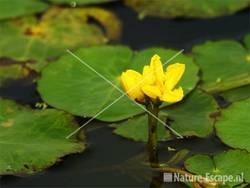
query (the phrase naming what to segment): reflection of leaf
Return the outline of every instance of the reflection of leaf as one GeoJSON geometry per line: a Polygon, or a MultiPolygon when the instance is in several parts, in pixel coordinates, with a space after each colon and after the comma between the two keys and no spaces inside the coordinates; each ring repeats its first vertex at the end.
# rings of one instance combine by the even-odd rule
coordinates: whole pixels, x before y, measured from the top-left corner
{"type": "Polygon", "coordinates": [[[116,16],[111,13],[111,12],[97,8],[77,8],[73,9],[67,8],[51,8],[38,21],[36,17],[31,17],[8,21],[1,23],[0,32],[0,57],[6,57],[25,62],[30,61],[34,63],[28,63],[28,66],[38,71],[46,64],[46,62],[57,57],[65,52],[67,48],[76,48],[79,46],[88,46],[106,43],[109,40],[114,40],[118,38],[120,34],[120,23],[116,16]],[[88,21],[93,17],[100,26],[94,23],[88,21]],[[102,26],[105,30],[105,32],[102,31],[102,26]]]}
{"type": "MultiPolygon", "coordinates": [[[[154,173],[152,170],[150,163],[148,161],[148,154],[146,153],[140,153],[136,155],[135,155],[121,163],[120,164],[110,165],[106,167],[102,167],[92,170],[88,170],[88,172],[92,172],[97,173],[95,172],[106,171],[104,172],[111,171],[118,171],[126,175],[128,175],[135,179],[139,182],[144,181],[150,181],[152,180],[152,176],[154,173]]],[[[187,155],[189,151],[185,149],[184,149],[177,152],[175,152],[171,155],[166,163],[160,163],[159,165],[163,167],[170,165],[174,165],[180,162],[183,162],[183,160],[187,155]]]]}
{"type": "MultiPolygon", "coordinates": [[[[163,108],[160,113],[160,117],[164,119],[167,118],[170,120],[170,125],[173,129],[179,133],[184,136],[192,136],[205,137],[210,134],[213,130],[213,126],[214,120],[209,117],[209,113],[216,111],[217,106],[215,102],[211,96],[205,94],[198,90],[196,90],[186,97],[184,101],[174,105],[163,108]]],[[[115,133],[124,137],[132,139],[136,141],[147,141],[148,124],[147,123],[147,115],[140,115],[142,116],[135,117],[126,121],[118,123],[111,126],[115,127],[114,133],[115,133]]],[[[172,137],[162,124],[158,123],[158,140],[166,140],[172,137]]]]}
{"type": "Polygon", "coordinates": [[[131,176],[133,178],[139,182],[147,180],[148,181],[150,181],[152,176],[152,171],[147,161],[148,159],[148,157],[146,153],[140,153],[136,155],[135,155],[119,164],[111,165],[97,168],[92,170],[87,170],[88,174],[89,172],[93,173],[100,172],[106,171],[104,172],[111,171],[117,171],[125,175],[131,176]]]}
{"type": "Polygon", "coordinates": [[[177,0],[179,1],[173,0],[125,0],[126,4],[130,6],[135,9],[139,13],[141,18],[148,16],[156,16],[170,18],[179,17],[204,18],[208,18],[231,14],[240,10],[244,8],[248,7],[250,0],[228,0],[224,1],[218,0],[201,0],[203,1],[197,0],[177,0]]]}
{"type": "Polygon", "coordinates": [[[0,174],[30,174],[39,171],[52,165],[62,157],[71,153],[77,153],[83,151],[85,147],[83,142],[78,140],[76,136],[69,139],[64,138],[76,129],[77,125],[71,116],[63,112],[51,109],[47,110],[33,110],[19,106],[12,101],[4,100],[0,100],[0,117],[2,117],[0,120],[0,146],[1,150],[0,155],[0,174]]]}
{"type": "Polygon", "coordinates": [[[39,0],[26,0],[22,1],[18,0],[1,0],[0,3],[0,19],[12,18],[20,16],[29,15],[42,12],[48,8],[48,6],[46,3],[42,2],[39,0]]]}
{"type": "MultiPolygon", "coordinates": [[[[250,84],[250,64],[249,51],[246,49],[238,42],[229,40],[224,40],[226,41],[208,42],[204,44],[196,46],[193,49],[194,58],[201,68],[202,74],[202,89],[208,92],[215,93],[222,92],[226,95],[227,90],[234,89],[234,93],[237,94],[237,87],[245,86],[250,84]]],[[[244,89],[239,89],[239,95],[246,98],[249,96],[248,92],[244,92],[244,89]]]]}
{"type": "Polygon", "coordinates": [[[51,2],[57,4],[66,4],[75,5],[72,3],[75,3],[77,5],[83,5],[96,4],[110,2],[115,1],[119,1],[117,0],[73,0],[75,1],[71,0],[48,0],[51,2]]]}
{"type": "MultiPolygon", "coordinates": [[[[115,100],[122,95],[121,93],[95,73],[88,68],[71,55],[69,54],[64,56],[56,62],[46,67],[42,73],[42,77],[38,84],[38,89],[44,101],[49,104],[56,107],[67,111],[76,115],[92,117],[115,100]]],[[[133,67],[135,63],[133,60],[140,56],[140,52],[135,54],[133,59],[133,52],[128,47],[116,46],[96,46],[98,47],[83,48],[75,52],[76,55],[93,68],[120,88],[119,77],[123,71],[133,67]]],[[[142,109],[137,106],[125,96],[111,106],[96,118],[105,121],[116,121],[126,119],[142,112],[142,109]]],[[[182,87],[186,90],[190,90],[196,85],[198,68],[194,64],[191,58],[188,58],[184,55],[179,55],[178,61],[186,64],[187,69],[184,76],[185,82],[182,83],[182,87]]],[[[164,60],[170,58],[178,52],[176,51],[164,49],[155,49],[150,56],[154,55],[155,52],[165,52],[162,56],[164,60]]],[[[144,58],[144,60],[139,62],[137,66],[142,68],[144,65],[149,63],[150,59],[144,58]]],[[[176,61],[175,59],[171,63],[176,61]]]]}
{"type": "MultiPolygon", "coordinates": [[[[236,150],[229,150],[229,151],[215,155],[212,157],[205,155],[196,155],[190,158],[185,161],[185,166],[188,171],[204,176],[208,173],[211,175],[225,175],[229,176],[231,175],[235,177],[238,175],[244,174],[243,177],[245,181],[249,183],[250,181],[250,154],[244,151],[236,150]]],[[[235,185],[241,184],[241,182],[226,182],[226,184],[230,186],[228,187],[232,187],[235,185]]]]}
{"type": "Polygon", "coordinates": [[[226,144],[232,147],[236,148],[245,149],[249,151],[250,151],[250,138],[249,136],[250,128],[249,124],[250,120],[249,112],[250,108],[250,99],[247,99],[247,100],[236,102],[229,107],[229,108],[222,110],[222,114],[215,126],[217,134],[222,141],[226,144]]]}

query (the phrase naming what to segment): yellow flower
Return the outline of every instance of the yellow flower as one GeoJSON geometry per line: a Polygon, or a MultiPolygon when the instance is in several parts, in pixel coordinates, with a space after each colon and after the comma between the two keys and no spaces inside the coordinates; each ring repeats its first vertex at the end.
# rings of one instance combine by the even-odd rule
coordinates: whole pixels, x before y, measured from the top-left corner
{"type": "Polygon", "coordinates": [[[142,80],[142,75],[139,73],[133,70],[127,70],[127,71],[122,73],[121,78],[121,82],[123,87],[127,93],[128,96],[133,99],[142,102],[144,101],[144,95],[141,89],[141,85],[140,81],[142,80]]]}
{"type": "Polygon", "coordinates": [[[133,99],[137,99],[139,101],[144,101],[145,95],[149,97],[154,100],[158,100],[170,103],[177,102],[183,99],[184,94],[183,93],[183,89],[180,87],[176,88],[176,86],[182,77],[185,70],[185,64],[177,63],[168,66],[165,73],[159,56],[155,54],[151,59],[150,65],[144,66],[142,75],[137,72],[132,70],[128,70],[122,74],[121,79],[122,84],[129,97],[133,99]]]}

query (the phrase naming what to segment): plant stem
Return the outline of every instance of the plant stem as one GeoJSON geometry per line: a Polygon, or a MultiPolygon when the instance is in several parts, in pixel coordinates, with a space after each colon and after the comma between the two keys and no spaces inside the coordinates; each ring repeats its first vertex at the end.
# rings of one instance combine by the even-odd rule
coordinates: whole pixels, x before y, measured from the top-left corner
{"type": "Polygon", "coordinates": [[[158,117],[159,109],[159,105],[156,103],[150,100],[147,106],[147,110],[152,113],[148,113],[148,143],[147,143],[149,158],[149,162],[151,163],[151,167],[155,167],[158,165],[158,161],[157,144],[158,140],[157,139],[157,125],[158,121],[156,118],[158,117]]]}
{"type": "Polygon", "coordinates": [[[211,83],[207,84],[203,84],[200,88],[209,93],[217,93],[232,89],[244,86],[250,84],[250,74],[248,73],[244,74],[243,74],[226,79],[221,81],[219,80],[216,82],[211,83]]]}

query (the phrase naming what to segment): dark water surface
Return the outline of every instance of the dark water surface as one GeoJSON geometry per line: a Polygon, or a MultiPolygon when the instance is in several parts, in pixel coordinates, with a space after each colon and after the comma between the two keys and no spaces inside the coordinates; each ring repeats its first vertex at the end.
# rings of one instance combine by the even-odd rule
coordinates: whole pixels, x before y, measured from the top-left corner
{"type": "MultiPolygon", "coordinates": [[[[145,151],[145,144],[131,141],[112,134],[112,129],[107,127],[105,123],[99,122],[92,122],[88,127],[87,136],[88,148],[84,153],[65,157],[62,161],[45,171],[29,177],[21,177],[5,176],[0,179],[0,188],[21,187],[104,187],[150,187],[151,177],[145,175],[147,171],[138,169],[136,165],[132,163],[124,163],[125,161],[138,155],[145,151]]],[[[224,39],[240,39],[250,31],[249,14],[248,10],[242,11],[234,15],[207,20],[183,19],[176,19],[172,20],[155,18],[146,18],[142,21],[138,20],[135,12],[119,3],[109,3],[103,7],[113,10],[121,19],[123,23],[123,34],[120,43],[131,46],[134,49],[140,49],[155,46],[169,47],[179,49],[184,48],[188,53],[193,45],[207,40],[224,39]]],[[[179,150],[184,148],[188,149],[193,153],[215,153],[229,149],[219,141],[220,140],[213,135],[206,139],[193,138],[182,140],[178,140],[167,142],[161,145],[160,159],[167,159],[168,153],[166,148],[169,146],[179,150]]],[[[0,91],[1,97],[14,99],[21,103],[33,106],[37,102],[41,100],[35,89],[35,87],[30,78],[19,81],[6,84],[0,91]]],[[[165,187],[185,187],[184,185],[170,183],[172,184],[165,184],[165,187]]]]}

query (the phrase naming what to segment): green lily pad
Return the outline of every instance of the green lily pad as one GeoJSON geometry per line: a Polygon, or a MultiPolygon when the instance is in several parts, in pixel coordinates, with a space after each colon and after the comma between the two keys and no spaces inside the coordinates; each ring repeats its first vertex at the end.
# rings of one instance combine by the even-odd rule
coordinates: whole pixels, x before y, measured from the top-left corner
{"type": "Polygon", "coordinates": [[[96,4],[105,3],[114,1],[118,1],[116,0],[73,0],[75,1],[69,0],[48,0],[51,2],[57,4],[66,4],[75,5],[73,4],[74,2],[76,6],[79,5],[83,5],[96,4]]]}
{"type": "Polygon", "coordinates": [[[194,56],[195,62],[201,67],[202,75],[202,80],[204,84],[224,82],[223,81],[229,78],[234,77],[238,75],[248,73],[250,70],[250,60],[248,60],[248,51],[238,42],[231,40],[225,40],[223,41],[207,42],[203,44],[195,46],[192,51],[194,56]]]}
{"type": "Polygon", "coordinates": [[[12,0],[11,2],[8,0],[1,0],[0,3],[0,19],[14,18],[17,17],[27,15],[31,15],[36,13],[40,13],[44,11],[48,8],[48,4],[47,4],[44,2],[37,0],[27,0],[23,1],[17,0],[12,0]]]}
{"type": "MultiPolygon", "coordinates": [[[[213,130],[214,119],[210,118],[210,113],[215,112],[217,107],[216,103],[212,97],[197,90],[187,96],[185,100],[181,102],[171,106],[165,107],[160,111],[160,117],[164,123],[167,117],[170,127],[176,131],[183,136],[190,136],[205,137],[209,135],[213,130]]],[[[127,138],[132,139],[136,141],[147,141],[148,135],[148,128],[147,115],[144,114],[119,123],[114,124],[110,125],[115,128],[114,133],[127,138]]],[[[174,138],[164,126],[159,121],[158,126],[158,140],[160,141],[172,139],[174,138]]]]}
{"type": "Polygon", "coordinates": [[[249,125],[250,119],[249,113],[250,107],[250,99],[247,99],[247,100],[236,102],[232,104],[229,108],[223,110],[218,122],[215,123],[216,132],[219,138],[226,144],[232,147],[236,148],[245,149],[249,151],[250,151],[250,142],[249,133],[250,129],[249,125]]]}
{"type": "Polygon", "coordinates": [[[250,52],[250,34],[248,34],[244,37],[244,41],[243,39],[245,45],[250,52]]]}
{"type": "Polygon", "coordinates": [[[97,8],[76,8],[72,9],[68,8],[57,8],[55,7],[46,12],[39,20],[34,17],[27,17],[20,19],[13,20],[0,23],[0,57],[7,57],[27,64],[31,68],[39,72],[47,63],[49,61],[65,53],[68,48],[73,49],[82,46],[88,46],[102,44],[107,42],[110,40],[116,40],[120,36],[121,26],[119,20],[115,15],[108,11],[97,8]],[[90,18],[94,19],[105,29],[105,33],[100,26],[94,23],[89,23],[90,18]]]}
{"type": "Polygon", "coordinates": [[[130,6],[135,10],[139,12],[140,18],[144,18],[146,16],[155,16],[167,18],[183,17],[194,18],[211,18],[235,13],[236,12],[249,6],[249,0],[229,0],[225,1],[215,0],[188,0],[190,1],[182,0],[152,0],[125,0],[125,3],[130,6]]]}
{"type": "MultiPolygon", "coordinates": [[[[204,44],[198,45],[193,48],[193,53],[195,61],[201,68],[202,74],[202,81],[201,88],[206,91],[210,93],[221,93],[226,96],[227,96],[226,92],[230,90],[234,90],[234,95],[237,95],[237,90],[236,88],[245,86],[250,84],[250,63],[249,52],[243,45],[238,42],[230,40],[224,40],[222,41],[211,42],[207,42],[204,44]]],[[[238,90],[240,96],[244,95],[248,98],[249,92],[245,92],[242,88],[238,90]]],[[[232,93],[227,95],[229,96],[233,94],[232,93]]],[[[234,98],[237,100],[237,97],[234,98]]]]}
{"type": "MultiPolygon", "coordinates": [[[[49,104],[57,108],[62,109],[76,115],[88,117],[92,117],[110,104],[123,94],[113,87],[113,86],[91,70],[70,54],[64,56],[54,63],[52,63],[43,70],[41,79],[38,82],[38,89],[44,101],[49,104]]],[[[120,88],[120,82],[119,78],[122,72],[130,68],[134,68],[133,53],[128,47],[120,46],[95,46],[97,47],[83,48],[78,50],[74,53],[77,56],[98,72],[109,80],[115,85],[120,88]]],[[[144,111],[125,96],[124,96],[98,116],[96,118],[100,120],[112,122],[129,118],[144,111]]],[[[192,59],[188,58],[184,55],[180,55],[178,61],[186,64],[187,69],[185,73],[184,79],[188,79],[183,83],[182,87],[186,90],[196,85],[198,68],[193,64],[192,59]],[[190,77],[186,77],[186,75],[190,75],[190,77]]],[[[170,58],[178,51],[168,50],[164,50],[166,52],[162,57],[166,58],[170,58]]],[[[141,72],[144,65],[149,64],[150,58],[149,58],[139,63],[137,67],[141,66],[141,72]]],[[[140,52],[135,54],[134,60],[140,55],[140,52]]],[[[164,49],[159,48],[154,50],[160,52],[164,49]]],[[[150,56],[154,56],[153,52],[150,56]]],[[[171,63],[175,62],[174,59],[171,63]]]]}
{"type": "MultiPolygon", "coordinates": [[[[234,180],[238,180],[236,178],[243,173],[243,177],[245,182],[249,183],[250,181],[250,154],[244,151],[238,150],[229,150],[229,151],[217,154],[212,157],[213,156],[203,155],[196,155],[190,158],[185,161],[185,168],[189,171],[196,174],[206,177],[207,174],[211,179],[211,175],[222,175],[233,176],[234,180]]],[[[238,181],[234,182],[225,182],[224,188],[225,187],[233,187],[233,186],[241,184],[243,182],[238,181]]],[[[222,185],[218,187],[222,187],[224,186],[222,185]]]]}
{"type": "MultiPolygon", "coordinates": [[[[232,102],[246,99],[250,97],[250,84],[247,85],[239,88],[236,88],[227,92],[222,93],[222,96],[227,99],[227,100],[232,102]]],[[[244,44],[246,47],[248,51],[248,55],[247,57],[248,63],[250,60],[250,34],[249,34],[244,37],[244,44]]]]}
{"type": "MultiPolygon", "coordinates": [[[[0,57],[8,58],[12,60],[19,61],[21,65],[25,65],[30,68],[34,70],[39,71],[47,64],[47,60],[50,58],[58,56],[62,52],[58,49],[53,47],[48,46],[43,42],[34,38],[31,38],[22,34],[18,32],[13,28],[9,27],[8,28],[10,28],[10,32],[6,35],[2,34],[2,31],[0,26],[0,31],[1,35],[0,36],[1,40],[0,45],[0,57]]],[[[7,31],[7,26],[5,28],[7,31]]]]}
{"type": "MultiPolygon", "coordinates": [[[[246,99],[250,97],[250,84],[237,88],[224,92],[221,93],[222,96],[227,100],[231,102],[233,102],[246,99]]],[[[244,37],[244,43],[247,48],[248,52],[249,55],[247,56],[248,62],[250,59],[250,34],[249,34],[244,37]]],[[[250,80],[250,75],[249,78],[250,80]]]]}
{"type": "Polygon", "coordinates": [[[213,129],[213,125],[216,120],[210,116],[212,113],[216,112],[218,107],[215,101],[212,96],[206,94],[197,89],[187,96],[185,100],[180,102],[175,105],[167,107],[162,110],[162,114],[165,114],[168,119],[172,122],[171,127],[183,136],[190,136],[205,137],[212,133],[213,129]]]}
{"type": "Polygon", "coordinates": [[[0,175],[6,175],[31,174],[42,170],[56,163],[62,157],[69,154],[82,152],[85,148],[84,142],[79,140],[77,136],[73,136],[69,139],[64,138],[69,134],[75,130],[78,126],[74,121],[72,116],[63,112],[52,109],[44,110],[32,110],[26,107],[20,106],[11,101],[1,99],[0,102],[1,107],[0,110],[0,146],[1,150],[0,155],[0,175]]]}

